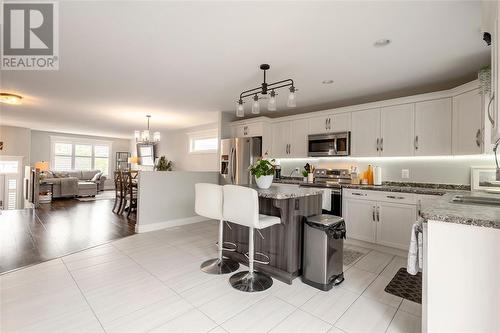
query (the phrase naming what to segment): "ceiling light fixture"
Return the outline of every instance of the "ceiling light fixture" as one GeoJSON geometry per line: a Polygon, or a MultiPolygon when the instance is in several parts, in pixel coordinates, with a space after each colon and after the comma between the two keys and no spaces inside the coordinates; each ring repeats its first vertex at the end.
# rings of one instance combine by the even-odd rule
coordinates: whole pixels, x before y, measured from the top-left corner
{"type": "Polygon", "coordinates": [[[389,39],[380,39],[378,40],[374,43],[375,48],[376,47],[381,47],[389,45],[391,42],[391,40],[389,39]]]}
{"type": "Polygon", "coordinates": [[[322,84],[331,84],[335,81],[331,80],[326,80],[322,81],[322,84]]]}
{"type": "Polygon", "coordinates": [[[150,121],[151,115],[146,115],[147,119],[147,129],[142,131],[138,130],[134,130],[134,135],[136,142],[136,143],[147,144],[154,144],[160,141],[160,132],[157,131],[153,133],[153,137],[151,139],[150,134],[150,121]]]}
{"type": "Polygon", "coordinates": [[[0,102],[3,103],[7,104],[16,105],[21,104],[21,101],[23,97],[19,95],[7,93],[0,93],[0,102]]]}
{"type": "Polygon", "coordinates": [[[236,107],[236,117],[244,117],[243,98],[253,96],[252,111],[253,114],[260,114],[259,94],[264,95],[261,99],[263,99],[267,94],[269,89],[271,89],[270,96],[268,100],[267,107],[268,111],[276,111],[276,94],[274,90],[285,87],[290,87],[289,90],[290,91],[287,102],[287,107],[296,107],[296,97],[295,93],[297,90],[294,85],[294,81],[291,79],[287,79],[271,83],[266,83],[266,71],[270,69],[270,65],[266,64],[261,64],[260,69],[264,71],[263,75],[264,79],[260,87],[244,91],[240,95],[236,107]]]}

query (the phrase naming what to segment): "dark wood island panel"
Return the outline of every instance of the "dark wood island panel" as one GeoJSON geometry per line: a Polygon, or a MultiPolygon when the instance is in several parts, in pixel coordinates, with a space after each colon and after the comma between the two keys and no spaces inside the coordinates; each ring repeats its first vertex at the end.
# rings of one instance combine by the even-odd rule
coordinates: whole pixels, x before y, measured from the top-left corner
{"type": "MultiPolygon", "coordinates": [[[[304,219],[310,216],[321,214],[322,208],[322,200],[321,191],[309,189],[285,190],[273,187],[269,190],[259,190],[259,208],[261,214],[281,217],[281,223],[255,232],[255,251],[263,253],[269,257],[270,261],[268,265],[255,263],[255,268],[270,275],[275,278],[291,285],[293,279],[301,274],[302,262],[302,250],[304,219]]],[[[224,255],[235,260],[244,265],[248,265],[248,260],[245,255],[248,251],[248,240],[249,228],[229,222],[224,227],[224,241],[236,243],[237,247],[235,252],[224,251],[224,255]]],[[[262,256],[256,255],[255,259],[259,260],[262,256]]]]}

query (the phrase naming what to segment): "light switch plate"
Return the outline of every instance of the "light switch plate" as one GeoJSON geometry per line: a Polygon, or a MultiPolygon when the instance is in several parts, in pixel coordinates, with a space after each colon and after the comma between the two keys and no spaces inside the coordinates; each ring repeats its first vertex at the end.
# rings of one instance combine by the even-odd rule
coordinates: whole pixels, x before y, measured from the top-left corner
{"type": "Polygon", "coordinates": [[[401,177],[404,179],[409,179],[410,177],[410,173],[409,169],[402,169],[401,177]]]}

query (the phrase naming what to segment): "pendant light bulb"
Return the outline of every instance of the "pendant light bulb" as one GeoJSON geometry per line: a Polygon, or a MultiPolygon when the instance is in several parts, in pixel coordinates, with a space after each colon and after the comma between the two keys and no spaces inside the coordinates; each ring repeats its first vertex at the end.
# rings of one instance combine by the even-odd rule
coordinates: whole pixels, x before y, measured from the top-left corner
{"type": "Polygon", "coordinates": [[[270,98],[269,98],[267,107],[268,111],[276,111],[276,95],[273,89],[270,94],[270,98]]]}
{"type": "Polygon", "coordinates": [[[252,105],[252,114],[259,114],[260,112],[260,105],[259,103],[257,94],[255,94],[255,96],[253,98],[254,101],[252,105]]]}
{"type": "Polygon", "coordinates": [[[289,94],[287,102],[287,106],[291,108],[296,107],[296,103],[295,88],[296,87],[292,86],[290,88],[290,94],[289,94]]]}
{"type": "Polygon", "coordinates": [[[236,109],[236,116],[239,117],[244,117],[244,112],[243,101],[241,99],[237,102],[236,109]]]}

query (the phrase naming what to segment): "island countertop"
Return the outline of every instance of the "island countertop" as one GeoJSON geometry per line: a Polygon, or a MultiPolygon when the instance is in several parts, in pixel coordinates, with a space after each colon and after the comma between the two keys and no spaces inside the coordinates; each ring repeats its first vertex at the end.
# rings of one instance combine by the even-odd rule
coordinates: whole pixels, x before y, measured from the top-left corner
{"type": "Polygon", "coordinates": [[[279,186],[273,185],[268,189],[261,189],[254,185],[247,186],[254,189],[258,192],[259,197],[264,198],[276,199],[280,200],[297,198],[318,195],[323,193],[321,189],[312,188],[279,186]]]}

